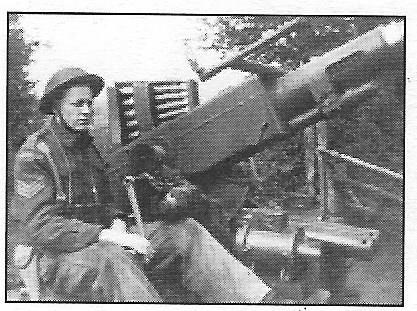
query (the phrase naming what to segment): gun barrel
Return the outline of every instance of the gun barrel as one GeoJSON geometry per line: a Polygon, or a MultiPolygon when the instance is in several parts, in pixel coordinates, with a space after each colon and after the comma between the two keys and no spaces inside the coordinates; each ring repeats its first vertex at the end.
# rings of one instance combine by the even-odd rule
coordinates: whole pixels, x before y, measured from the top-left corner
{"type": "Polygon", "coordinates": [[[294,130],[313,124],[335,112],[343,105],[361,102],[368,96],[375,94],[377,86],[373,81],[393,70],[403,69],[403,23],[398,23],[384,27],[379,27],[319,57],[314,58],[310,62],[279,78],[268,77],[262,78],[254,76],[240,85],[231,88],[209,101],[171,120],[161,124],[149,132],[145,132],[130,144],[115,152],[110,158],[117,158],[123,152],[133,149],[138,144],[161,145],[166,148],[172,164],[185,176],[206,171],[212,167],[224,162],[231,163],[239,161],[292,134],[294,130]]]}
{"type": "Polygon", "coordinates": [[[294,118],[288,122],[290,129],[296,129],[301,128],[307,126],[317,120],[327,117],[336,112],[344,106],[351,104],[357,103],[367,98],[376,94],[378,86],[375,82],[369,82],[359,87],[349,90],[344,94],[340,97],[335,98],[331,98],[318,106],[294,118]]]}

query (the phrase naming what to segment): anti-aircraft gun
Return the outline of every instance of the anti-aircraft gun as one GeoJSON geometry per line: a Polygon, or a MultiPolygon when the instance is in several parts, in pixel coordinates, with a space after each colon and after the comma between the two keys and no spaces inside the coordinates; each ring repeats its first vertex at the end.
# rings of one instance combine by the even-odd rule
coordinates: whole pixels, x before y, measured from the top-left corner
{"type": "MultiPolygon", "coordinates": [[[[153,177],[161,164],[161,154],[164,159],[164,163],[201,188],[210,207],[228,209],[237,213],[225,213],[217,220],[223,229],[227,228],[229,235],[229,249],[251,264],[262,257],[272,258],[282,280],[299,279],[302,274],[321,275],[320,262],[330,246],[343,250],[343,256],[353,256],[358,253],[371,252],[379,233],[377,229],[359,228],[334,221],[318,209],[294,215],[285,210],[285,206],[244,208],[247,183],[240,184],[233,178],[235,165],[266,148],[286,139],[298,131],[323,119],[331,117],[345,106],[359,103],[376,94],[378,86],[375,79],[403,66],[403,23],[394,23],[374,29],[321,56],[312,58],[309,62],[290,72],[285,72],[281,67],[256,63],[246,60],[247,56],[263,48],[271,42],[288,35],[295,30],[309,25],[309,18],[297,18],[285,24],[271,35],[251,45],[236,55],[228,58],[218,65],[208,70],[200,69],[196,63],[192,64],[202,82],[209,79],[225,68],[237,69],[254,73],[252,77],[239,85],[228,89],[203,105],[197,105],[197,84],[191,81],[120,82],[108,89],[111,135],[120,139],[121,145],[112,152],[108,159],[117,183],[126,175],[144,175],[153,177]],[[269,221],[271,225],[267,231],[260,221],[269,221]]],[[[139,206],[152,206],[148,192],[139,190],[139,206]]],[[[201,221],[216,219],[203,214],[201,221]]]]}

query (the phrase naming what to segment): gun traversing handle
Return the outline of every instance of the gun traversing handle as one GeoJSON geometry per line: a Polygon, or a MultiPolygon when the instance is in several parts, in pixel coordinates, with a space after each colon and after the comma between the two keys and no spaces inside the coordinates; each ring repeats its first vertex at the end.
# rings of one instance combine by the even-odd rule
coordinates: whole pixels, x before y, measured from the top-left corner
{"type": "Polygon", "coordinates": [[[126,188],[129,200],[131,204],[137,227],[137,233],[143,237],[144,237],[144,231],[143,222],[140,209],[136,195],[135,186],[134,188],[134,183],[138,178],[139,177],[127,176],[126,176],[124,180],[124,184],[126,188]]]}

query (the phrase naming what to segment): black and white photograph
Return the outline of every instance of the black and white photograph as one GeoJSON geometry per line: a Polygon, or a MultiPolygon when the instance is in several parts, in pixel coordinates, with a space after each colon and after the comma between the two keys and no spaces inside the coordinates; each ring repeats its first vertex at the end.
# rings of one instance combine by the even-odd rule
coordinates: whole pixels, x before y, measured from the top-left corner
{"type": "Polygon", "coordinates": [[[138,303],[142,309],[155,304],[177,305],[248,305],[299,306],[323,306],[404,307],[405,147],[405,45],[406,15],[304,14],[217,14],[150,12],[45,12],[7,11],[6,187],[5,303],[54,303],[79,305],[89,303],[138,303]]]}

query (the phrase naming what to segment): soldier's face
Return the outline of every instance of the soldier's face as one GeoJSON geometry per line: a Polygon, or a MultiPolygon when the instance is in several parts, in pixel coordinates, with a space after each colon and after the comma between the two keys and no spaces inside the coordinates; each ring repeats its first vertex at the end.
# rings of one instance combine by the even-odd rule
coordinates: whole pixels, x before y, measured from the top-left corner
{"type": "Polygon", "coordinates": [[[92,123],[93,109],[92,105],[93,103],[93,96],[90,87],[86,86],[73,86],[66,91],[63,98],[61,99],[59,107],[59,112],[62,118],[65,122],[70,128],[76,131],[87,131],[92,123]]]}

